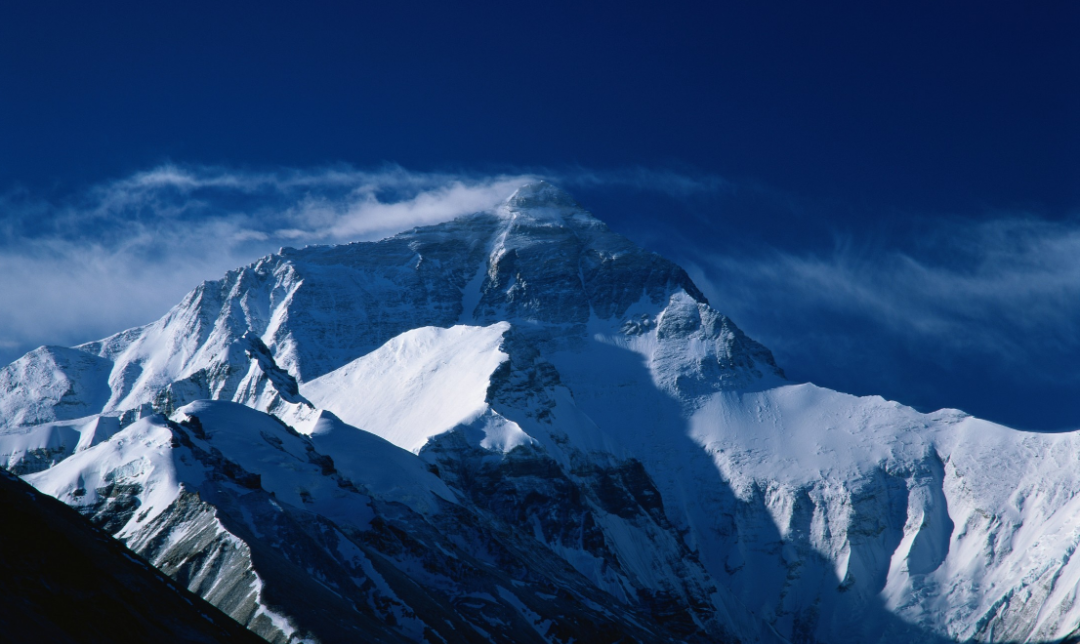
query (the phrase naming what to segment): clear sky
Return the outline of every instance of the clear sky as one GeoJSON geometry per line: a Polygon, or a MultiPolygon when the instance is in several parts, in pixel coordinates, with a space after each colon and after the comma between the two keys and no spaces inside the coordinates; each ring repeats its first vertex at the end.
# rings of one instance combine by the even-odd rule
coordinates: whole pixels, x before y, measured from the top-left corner
{"type": "Polygon", "coordinates": [[[791,377],[861,394],[877,393],[925,409],[951,406],[1028,429],[1080,428],[1080,4],[1070,2],[359,3],[86,3],[5,3],[0,10],[0,272],[0,363],[40,344],[72,344],[155,319],[196,283],[282,245],[370,238],[480,205],[518,177],[543,175],[560,183],[613,228],[685,265],[717,307],[773,350],[791,377]]]}

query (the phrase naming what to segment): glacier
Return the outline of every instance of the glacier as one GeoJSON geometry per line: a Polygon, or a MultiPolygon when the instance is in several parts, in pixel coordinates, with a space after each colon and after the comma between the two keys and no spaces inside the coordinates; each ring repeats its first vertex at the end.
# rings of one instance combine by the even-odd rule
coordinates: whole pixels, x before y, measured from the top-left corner
{"type": "Polygon", "coordinates": [[[951,409],[925,414],[879,397],[858,397],[787,379],[768,351],[712,306],[680,267],[618,235],[555,186],[540,182],[523,186],[495,209],[371,242],[285,249],[197,287],[159,321],[76,347],[41,347],[0,370],[0,465],[83,513],[169,575],[270,641],[725,642],[1079,642],[1080,434],[1019,432],[951,409]]]}

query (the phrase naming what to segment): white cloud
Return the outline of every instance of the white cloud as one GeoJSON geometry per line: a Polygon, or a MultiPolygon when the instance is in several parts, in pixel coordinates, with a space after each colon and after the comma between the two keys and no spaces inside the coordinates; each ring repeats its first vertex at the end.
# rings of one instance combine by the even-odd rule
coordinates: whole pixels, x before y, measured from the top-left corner
{"type": "MultiPolygon", "coordinates": [[[[346,240],[386,233],[420,225],[425,225],[449,220],[462,215],[489,209],[505,199],[529,177],[517,176],[493,178],[480,183],[468,183],[458,180],[452,180],[445,184],[428,188],[408,198],[396,201],[381,200],[375,190],[354,191],[341,201],[306,199],[290,212],[292,221],[305,225],[311,239],[327,238],[346,240]]],[[[297,228],[288,229],[295,234],[297,228]]]]}

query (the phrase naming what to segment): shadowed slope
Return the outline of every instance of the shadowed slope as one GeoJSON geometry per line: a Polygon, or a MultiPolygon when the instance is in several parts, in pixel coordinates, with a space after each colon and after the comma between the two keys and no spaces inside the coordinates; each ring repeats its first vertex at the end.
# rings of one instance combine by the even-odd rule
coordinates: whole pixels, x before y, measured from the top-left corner
{"type": "Polygon", "coordinates": [[[125,642],[257,644],[264,641],[145,562],[62,503],[38,491],[7,472],[0,470],[0,504],[4,509],[4,520],[0,525],[0,630],[4,642],[102,643],[125,642]]]}

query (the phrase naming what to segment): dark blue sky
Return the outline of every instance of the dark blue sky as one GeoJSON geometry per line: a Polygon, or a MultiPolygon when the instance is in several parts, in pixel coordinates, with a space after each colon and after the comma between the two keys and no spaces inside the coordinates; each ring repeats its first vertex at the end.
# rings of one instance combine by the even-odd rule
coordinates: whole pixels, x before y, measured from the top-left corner
{"type": "MultiPolygon", "coordinates": [[[[619,231],[694,268],[718,307],[774,349],[792,376],[859,393],[878,393],[926,408],[952,405],[1020,426],[1049,428],[1080,425],[1080,377],[1073,366],[1080,353],[1074,313],[1079,264],[1069,262],[1072,246],[1054,245],[1080,231],[1080,4],[1063,2],[895,3],[419,3],[44,3],[0,7],[0,190],[6,249],[67,224],[61,213],[104,185],[167,163],[248,171],[337,167],[374,169],[395,163],[411,171],[469,175],[536,172],[563,177],[580,200],[619,231]],[[647,185],[677,176],[709,187],[681,190],[647,185]]],[[[32,339],[6,340],[9,354],[32,339]]]]}

